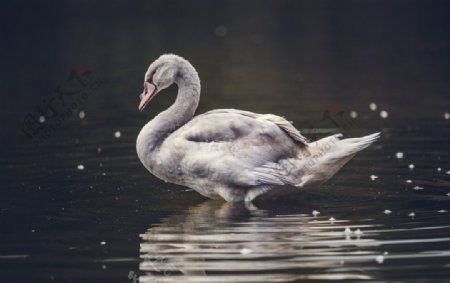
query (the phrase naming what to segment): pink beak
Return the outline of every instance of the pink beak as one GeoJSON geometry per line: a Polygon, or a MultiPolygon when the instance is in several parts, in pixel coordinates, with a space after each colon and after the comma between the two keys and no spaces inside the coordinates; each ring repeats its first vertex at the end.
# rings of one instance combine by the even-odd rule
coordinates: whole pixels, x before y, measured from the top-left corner
{"type": "Polygon", "coordinates": [[[155,85],[151,83],[147,82],[145,82],[144,87],[144,91],[140,96],[141,99],[138,107],[139,111],[142,111],[150,101],[155,95],[157,93],[155,85]]]}

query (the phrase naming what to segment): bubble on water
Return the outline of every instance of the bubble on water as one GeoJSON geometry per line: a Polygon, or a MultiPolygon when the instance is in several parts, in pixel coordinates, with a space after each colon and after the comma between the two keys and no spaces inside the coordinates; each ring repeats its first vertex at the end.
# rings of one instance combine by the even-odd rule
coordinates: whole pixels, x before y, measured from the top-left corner
{"type": "Polygon", "coordinates": [[[449,118],[450,120],[450,113],[446,112],[445,114],[444,112],[444,119],[448,120],[449,118]]]}
{"type": "Polygon", "coordinates": [[[77,169],[80,170],[84,170],[85,168],[83,164],[79,164],[78,166],[77,164],[77,169]]]}
{"type": "Polygon", "coordinates": [[[374,181],[379,177],[375,175],[371,175],[370,178],[373,182],[374,181]]]}
{"type": "Polygon", "coordinates": [[[100,245],[106,245],[106,242],[104,241],[102,241],[101,240],[100,245]]]}
{"type": "Polygon", "coordinates": [[[44,123],[46,120],[45,116],[40,116],[39,118],[39,122],[42,123],[44,123]]]}
{"type": "Polygon", "coordinates": [[[344,231],[345,236],[346,235],[348,235],[352,234],[352,232],[350,228],[348,227],[346,227],[344,231]]]}
{"type": "Polygon", "coordinates": [[[248,248],[244,248],[240,250],[240,253],[243,255],[247,255],[252,253],[253,251],[250,249],[248,248]]]}
{"type": "Polygon", "coordinates": [[[415,165],[413,164],[409,164],[408,167],[409,169],[413,170],[415,167],[415,165]]]}
{"type": "Polygon", "coordinates": [[[443,171],[442,170],[442,168],[438,167],[437,170],[439,172],[443,171]]]}
{"type": "Polygon", "coordinates": [[[382,254],[387,255],[390,253],[386,251],[382,254]]]}
{"type": "Polygon", "coordinates": [[[420,186],[416,186],[412,188],[414,189],[412,190],[423,190],[424,188],[420,186]]]}
{"type": "Polygon", "coordinates": [[[317,216],[321,213],[319,211],[315,210],[313,211],[312,212],[313,216],[317,216]]]}
{"type": "Polygon", "coordinates": [[[358,229],[354,232],[355,234],[355,235],[359,237],[360,236],[364,233],[359,229],[358,229]]]}
{"type": "Polygon", "coordinates": [[[380,112],[380,117],[384,119],[388,118],[388,116],[389,116],[387,111],[383,110],[380,112]]]}
{"type": "Polygon", "coordinates": [[[409,179],[404,182],[408,183],[412,183],[412,180],[409,179]]]}
{"type": "MultiPolygon", "coordinates": [[[[329,218],[330,223],[331,222],[334,222],[336,220],[334,219],[336,218],[333,217],[329,218]]],[[[450,192],[448,195],[450,196],[450,192]]]]}
{"type": "Polygon", "coordinates": [[[395,156],[397,159],[401,159],[404,158],[404,153],[402,152],[397,152],[395,155],[395,156]]]}
{"type": "Polygon", "coordinates": [[[116,138],[120,138],[121,136],[121,132],[120,131],[116,131],[114,134],[115,139],[116,138]]]}
{"type": "Polygon", "coordinates": [[[446,194],[449,198],[450,196],[450,192],[446,194]]]}
{"type": "Polygon", "coordinates": [[[369,106],[370,110],[375,111],[377,109],[377,105],[376,104],[372,102],[372,103],[369,104],[369,106]]]}
{"type": "Polygon", "coordinates": [[[79,118],[82,119],[85,117],[85,112],[84,111],[80,111],[79,114],[79,118]]]}
{"type": "Polygon", "coordinates": [[[384,256],[380,255],[375,258],[375,259],[377,263],[382,264],[384,261],[384,256]]]}
{"type": "Polygon", "coordinates": [[[415,217],[415,213],[413,212],[412,212],[407,215],[410,217],[415,217]]]}
{"type": "Polygon", "coordinates": [[[97,150],[98,153],[101,153],[102,152],[102,148],[100,147],[98,147],[97,150]]]}
{"type": "Polygon", "coordinates": [[[442,209],[437,212],[441,213],[445,213],[449,211],[442,209]]]}
{"type": "Polygon", "coordinates": [[[357,118],[358,115],[356,111],[351,111],[350,113],[350,117],[354,119],[357,118]]]}
{"type": "Polygon", "coordinates": [[[221,25],[220,25],[216,27],[214,31],[215,35],[219,37],[223,37],[227,34],[228,30],[225,26],[221,25]]]}
{"type": "Polygon", "coordinates": [[[450,171],[446,171],[446,174],[450,175],[450,171]]]}
{"type": "Polygon", "coordinates": [[[392,211],[388,209],[385,209],[383,213],[387,215],[392,213],[392,211]]]}

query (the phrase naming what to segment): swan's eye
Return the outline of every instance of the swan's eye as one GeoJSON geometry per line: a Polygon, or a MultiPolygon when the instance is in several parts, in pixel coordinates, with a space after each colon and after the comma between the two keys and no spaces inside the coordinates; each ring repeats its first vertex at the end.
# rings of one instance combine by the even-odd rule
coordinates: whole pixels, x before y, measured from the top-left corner
{"type": "Polygon", "coordinates": [[[147,82],[152,83],[153,83],[153,78],[156,72],[156,69],[154,70],[150,73],[150,75],[147,81],[147,82]]]}

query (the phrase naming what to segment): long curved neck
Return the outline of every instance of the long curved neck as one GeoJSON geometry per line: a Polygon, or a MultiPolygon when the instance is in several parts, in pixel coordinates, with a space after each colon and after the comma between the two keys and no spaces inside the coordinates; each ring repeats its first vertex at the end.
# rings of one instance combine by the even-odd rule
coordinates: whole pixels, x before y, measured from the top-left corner
{"type": "Polygon", "coordinates": [[[178,86],[178,92],[177,97],[173,105],[166,110],[160,113],[143,127],[138,137],[137,144],[138,157],[146,159],[148,155],[157,150],[169,135],[192,119],[198,106],[200,97],[200,81],[197,73],[193,67],[190,65],[180,66],[175,82],[178,86]]]}

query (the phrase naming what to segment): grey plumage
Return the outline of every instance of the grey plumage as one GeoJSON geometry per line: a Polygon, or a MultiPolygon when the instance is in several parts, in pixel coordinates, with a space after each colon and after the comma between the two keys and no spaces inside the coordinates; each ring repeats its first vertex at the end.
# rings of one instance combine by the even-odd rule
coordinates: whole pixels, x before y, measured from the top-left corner
{"type": "Polygon", "coordinates": [[[273,196],[301,191],[301,189],[316,186],[329,179],[357,152],[367,147],[379,137],[379,133],[360,138],[341,140],[339,134],[310,143],[287,119],[271,114],[258,114],[247,111],[228,109],[215,110],[193,117],[200,99],[200,81],[197,73],[188,61],[177,55],[163,55],[151,64],[145,76],[145,81],[155,86],[155,94],[174,83],[179,86],[176,102],[169,108],[158,115],[143,127],[137,139],[137,153],[144,166],[153,174],[161,179],[192,188],[206,197],[216,199],[221,198],[227,201],[251,201],[257,197],[273,196]]]}

